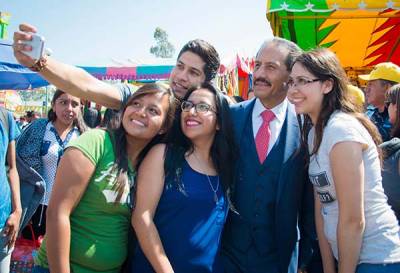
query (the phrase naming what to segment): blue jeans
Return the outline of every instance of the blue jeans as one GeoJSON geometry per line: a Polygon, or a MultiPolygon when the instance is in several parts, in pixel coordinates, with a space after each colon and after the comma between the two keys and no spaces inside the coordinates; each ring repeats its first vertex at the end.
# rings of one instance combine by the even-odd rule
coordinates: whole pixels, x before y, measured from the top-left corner
{"type": "Polygon", "coordinates": [[[369,264],[363,263],[365,264],[360,264],[357,266],[356,273],[399,273],[400,271],[400,263],[376,264],[369,264]]]}
{"type": "Polygon", "coordinates": [[[0,229],[0,272],[3,273],[9,273],[10,268],[11,254],[13,250],[13,248],[11,249],[8,248],[7,244],[9,240],[9,238],[5,236],[4,236],[3,232],[4,228],[2,229],[0,229]]]}
{"type": "Polygon", "coordinates": [[[47,268],[42,267],[37,265],[36,264],[33,268],[32,273],[50,273],[49,269],[47,268]]]}

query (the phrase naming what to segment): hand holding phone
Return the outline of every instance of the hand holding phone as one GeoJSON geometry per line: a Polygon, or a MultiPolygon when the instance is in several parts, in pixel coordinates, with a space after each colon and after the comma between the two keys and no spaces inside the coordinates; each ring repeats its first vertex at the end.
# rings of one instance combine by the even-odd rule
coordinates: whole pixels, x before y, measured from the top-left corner
{"type": "Polygon", "coordinates": [[[44,41],[45,41],[44,37],[41,36],[34,33],[30,33],[32,37],[32,40],[30,41],[26,41],[22,42],[26,45],[27,45],[31,46],[32,50],[30,51],[23,51],[23,53],[27,55],[36,61],[40,59],[43,55],[44,47],[44,41]]]}

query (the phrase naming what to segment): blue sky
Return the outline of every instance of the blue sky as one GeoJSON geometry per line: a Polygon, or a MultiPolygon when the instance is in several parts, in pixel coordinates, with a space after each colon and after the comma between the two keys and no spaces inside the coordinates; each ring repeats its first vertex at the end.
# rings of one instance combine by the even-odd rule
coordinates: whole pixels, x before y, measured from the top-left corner
{"type": "Polygon", "coordinates": [[[256,51],[263,41],[271,35],[270,29],[265,16],[266,0],[204,0],[200,1],[168,0],[30,0],[0,0],[0,11],[11,13],[11,21],[8,29],[10,40],[19,23],[26,22],[36,26],[39,33],[46,38],[46,46],[52,49],[54,57],[64,62],[76,65],[95,66],[116,65],[118,60],[124,64],[129,63],[128,59],[141,63],[152,62],[153,58],[148,49],[155,44],[153,34],[156,27],[160,27],[167,31],[170,40],[176,49],[176,55],[184,44],[189,40],[196,38],[202,38],[214,45],[220,54],[223,63],[227,64],[237,52],[243,55],[254,55],[256,51]]]}

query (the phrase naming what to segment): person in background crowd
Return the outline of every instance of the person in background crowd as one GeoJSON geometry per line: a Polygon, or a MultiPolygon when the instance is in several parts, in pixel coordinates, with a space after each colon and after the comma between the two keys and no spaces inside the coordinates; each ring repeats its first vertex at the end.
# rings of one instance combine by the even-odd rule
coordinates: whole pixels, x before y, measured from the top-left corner
{"type": "Polygon", "coordinates": [[[96,107],[94,108],[91,107],[91,103],[89,101],[84,104],[83,117],[84,120],[88,127],[93,128],[100,126],[102,120],[101,111],[101,105],[99,109],[99,104],[96,104],[96,107]]]}
{"type": "Polygon", "coordinates": [[[350,99],[360,112],[364,112],[365,110],[365,96],[362,90],[356,86],[349,84],[347,86],[349,94],[349,97],[350,99]]]}
{"type": "Polygon", "coordinates": [[[247,95],[248,100],[252,100],[250,99],[254,98],[254,91],[252,88],[248,90],[248,97],[247,95]]]}
{"type": "Polygon", "coordinates": [[[382,171],[382,181],[385,193],[388,197],[388,202],[392,207],[398,220],[400,220],[400,83],[391,87],[388,91],[386,97],[386,102],[388,110],[390,122],[392,126],[392,130],[391,135],[392,139],[386,142],[382,143],[381,147],[384,152],[384,163],[382,171]]]}
{"type": "Polygon", "coordinates": [[[18,123],[17,121],[18,128],[19,126],[20,131],[24,129],[28,124],[28,122],[26,120],[25,116],[20,116],[18,123]]]}
{"type": "Polygon", "coordinates": [[[39,115],[34,111],[27,111],[25,117],[26,117],[26,121],[30,124],[31,123],[37,119],[38,119],[39,115]]]}
{"type": "MultiPolygon", "coordinates": [[[[69,141],[76,138],[87,129],[82,117],[80,100],[58,89],[55,93],[53,97],[47,119],[38,119],[25,129],[18,140],[16,146],[17,156],[21,159],[23,163],[32,168],[42,177],[45,182],[45,192],[41,204],[36,210],[31,212],[34,215],[27,215],[31,220],[32,226],[36,236],[41,236],[45,234],[46,222],[46,210],[51,192],[58,164],[69,141]]],[[[29,229],[25,229],[23,232],[24,237],[31,238],[31,233],[29,229]]]]}
{"type": "Polygon", "coordinates": [[[181,104],[181,108],[178,112],[181,121],[171,131],[171,142],[155,146],[144,160],[139,170],[137,192],[137,201],[132,220],[140,245],[134,256],[132,272],[142,273],[153,272],[199,273],[212,272],[224,272],[220,259],[219,252],[221,236],[229,205],[229,195],[233,180],[233,166],[235,154],[232,126],[227,99],[221,92],[207,82],[199,86],[189,89],[181,104]]]}
{"type": "Polygon", "coordinates": [[[389,121],[389,117],[387,107],[385,107],[385,97],[386,93],[389,88],[397,83],[400,83],[400,67],[394,64],[389,62],[384,62],[376,65],[373,69],[370,74],[366,75],[358,75],[363,80],[368,81],[367,86],[365,90],[366,95],[367,103],[368,104],[366,114],[369,118],[377,127],[382,137],[382,141],[386,141],[390,139],[390,134],[391,126],[389,121]]]}
{"type": "Polygon", "coordinates": [[[254,90],[256,99],[233,105],[231,109],[233,115],[235,139],[240,148],[238,159],[232,167],[235,171],[235,181],[232,196],[233,206],[237,212],[230,211],[224,230],[222,249],[225,271],[231,273],[247,272],[256,273],[294,273],[306,266],[311,257],[311,250],[306,248],[315,237],[312,201],[312,190],[305,175],[305,150],[300,148],[300,138],[296,116],[293,107],[286,101],[287,81],[293,60],[300,52],[300,48],[292,42],[281,38],[274,38],[265,42],[260,48],[256,56],[254,72],[254,90]],[[301,236],[301,258],[299,263],[299,242],[301,236]]]}
{"type": "Polygon", "coordinates": [[[11,113],[1,107],[0,130],[0,213],[0,273],[8,273],[10,270],[10,264],[11,256],[18,233],[22,211],[20,197],[19,178],[16,165],[15,140],[19,136],[19,131],[16,123],[11,113]],[[8,172],[7,174],[6,163],[8,167],[8,172]]]}
{"type": "Polygon", "coordinates": [[[101,127],[105,128],[109,128],[108,127],[111,121],[116,119],[120,119],[120,111],[118,110],[116,110],[109,108],[108,107],[104,113],[104,116],[101,125],[101,127]]]}
{"type": "Polygon", "coordinates": [[[335,257],[338,262],[338,273],[354,272],[361,273],[389,273],[400,272],[400,246],[399,227],[396,217],[388,205],[382,186],[380,157],[377,145],[381,142],[379,133],[371,121],[356,109],[349,99],[347,89],[347,77],[335,54],[327,49],[317,49],[301,54],[294,62],[288,83],[289,89],[288,96],[298,114],[304,114],[300,125],[304,143],[309,149],[309,177],[314,187],[315,217],[319,244],[325,273],[335,273],[335,257]]]}
{"type": "MultiPolygon", "coordinates": [[[[108,108],[119,109],[129,97],[133,91],[132,86],[125,84],[115,85],[111,85],[101,81],[79,68],[64,64],[59,62],[53,58],[45,56],[36,61],[22,52],[31,50],[30,46],[25,46],[23,42],[31,39],[29,32],[36,33],[36,28],[30,25],[25,24],[21,24],[18,31],[14,33],[14,55],[19,63],[37,72],[50,83],[74,96],[86,99],[102,105],[108,108]]],[[[213,46],[204,40],[196,39],[185,44],[178,55],[177,63],[172,70],[169,82],[172,90],[177,98],[183,98],[190,87],[194,85],[198,85],[204,82],[211,82],[217,74],[220,64],[219,55],[213,46]]]]}
{"type": "Polygon", "coordinates": [[[134,202],[133,197],[134,182],[136,170],[145,154],[152,146],[156,137],[168,131],[173,121],[176,102],[171,91],[157,84],[146,84],[137,90],[130,98],[122,111],[122,119],[113,124],[113,129],[108,130],[98,129],[90,130],[69,144],[64,156],[61,160],[48,210],[48,224],[45,239],[38,253],[35,263],[34,273],[47,272],[67,273],[72,272],[78,273],[99,272],[118,273],[127,256],[128,248],[128,233],[130,225],[131,211],[134,202]]]}

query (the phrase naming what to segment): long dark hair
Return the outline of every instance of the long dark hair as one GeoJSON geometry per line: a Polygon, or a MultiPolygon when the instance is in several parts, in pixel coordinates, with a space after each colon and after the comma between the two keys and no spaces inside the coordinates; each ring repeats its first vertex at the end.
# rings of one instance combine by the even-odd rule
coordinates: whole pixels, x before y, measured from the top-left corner
{"type": "MultiPolygon", "coordinates": [[[[318,151],[322,140],[323,130],[327,124],[333,112],[337,110],[350,114],[356,118],[367,130],[371,136],[379,152],[381,159],[381,153],[378,145],[382,142],[380,134],[374,124],[364,115],[358,111],[357,107],[352,103],[347,90],[348,79],[339,61],[334,53],[327,49],[323,48],[320,48],[305,52],[296,58],[295,63],[299,63],[307,70],[322,81],[331,81],[333,86],[331,91],[324,95],[322,102],[321,109],[315,125],[315,140],[313,149],[310,155],[315,155],[318,151]]],[[[311,119],[307,113],[304,117],[303,122],[300,126],[303,145],[307,144],[308,130],[312,125],[311,119]]]]}
{"type": "MultiPolygon", "coordinates": [[[[233,125],[228,102],[224,95],[215,87],[209,83],[202,83],[201,85],[190,88],[183,99],[184,101],[188,99],[193,92],[200,89],[206,89],[214,95],[216,104],[217,122],[220,129],[216,131],[210,152],[213,164],[220,178],[225,194],[228,199],[229,204],[231,204],[230,197],[233,179],[235,156],[237,155],[235,142],[233,136],[233,125]]],[[[182,110],[178,108],[175,122],[169,134],[166,152],[167,159],[164,161],[165,177],[172,176],[177,188],[182,189],[180,178],[181,173],[179,171],[182,167],[185,158],[185,154],[191,154],[194,150],[193,143],[183,133],[180,122],[182,110]]]]}
{"type": "MultiPolygon", "coordinates": [[[[129,99],[122,109],[120,115],[116,115],[114,119],[112,119],[107,129],[111,138],[115,156],[115,161],[113,169],[117,171],[116,184],[115,182],[114,189],[118,192],[117,199],[117,203],[121,199],[124,192],[125,186],[129,183],[128,179],[129,159],[128,161],[126,131],[122,124],[122,118],[127,107],[136,99],[149,95],[162,94],[162,96],[168,96],[169,102],[169,107],[162,126],[162,131],[168,131],[173,122],[176,105],[176,100],[171,90],[157,83],[150,83],[144,85],[131,95],[129,99]]],[[[161,135],[156,135],[139,154],[135,168],[137,170],[144,157],[151,147],[160,142],[164,136],[161,135]]]]}
{"type": "MultiPolygon", "coordinates": [[[[73,125],[76,126],[81,134],[86,131],[88,130],[88,126],[86,124],[83,119],[82,110],[82,108],[81,107],[77,116],[73,121],[73,125]]],[[[52,107],[56,102],[56,100],[62,95],[66,93],[58,88],[55,92],[51,102],[52,107]]],[[[52,108],[48,111],[48,120],[52,122],[56,121],[57,117],[56,114],[52,108]]]]}
{"type": "Polygon", "coordinates": [[[392,137],[395,137],[400,138],[400,84],[396,84],[390,88],[386,94],[386,99],[387,103],[397,104],[396,105],[396,111],[397,109],[396,115],[396,119],[394,124],[392,124],[392,129],[391,134],[392,132],[392,137]]]}

